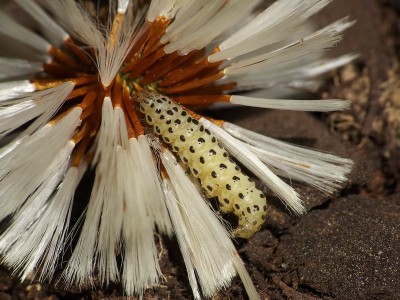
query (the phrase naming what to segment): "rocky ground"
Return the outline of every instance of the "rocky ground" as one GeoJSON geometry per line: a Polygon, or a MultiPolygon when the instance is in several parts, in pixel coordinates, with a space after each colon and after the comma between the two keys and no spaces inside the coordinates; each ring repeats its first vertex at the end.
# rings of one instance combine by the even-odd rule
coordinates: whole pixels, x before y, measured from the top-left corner
{"type": "MultiPolygon", "coordinates": [[[[399,63],[400,35],[400,0],[336,0],[319,15],[316,21],[322,24],[348,15],[357,20],[356,25],[348,31],[342,43],[331,54],[357,52],[362,55],[356,62],[331,74],[322,88],[311,97],[318,98],[345,98],[355,101],[352,110],[328,115],[291,112],[273,112],[255,109],[239,110],[232,109],[218,114],[235,123],[267,135],[295,143],[331,152],[354,160],[355,165],[348,184],[344,189],[330,198],[306,187],[296,186],[305,199],[309,213],[299,218],[291,215],[271,196],[272,212],[263,229],[248,241],[239,241],[238,249],[257,288],[263,299],[400,299],[400,143],[400,68],[399,63]]],[[[64,290],[61,285],[51,285],[27,282],[22,284],[4,268],[0,270],[0,300],[7,299],[122,299],[121,287],[117,285],[105,289],[87,287],[80,290],[64,290]]],[[[145,295],[144,299],[191,299],[192,295],[186,276],[186,271],[175,240],[164,238],[159,242],[164,246],[161,258],[165,281],[158,289],[150,291],[145,295]]],[[[216,295],[214,299],[246,299],[240,280],[235,280],[230,288],[216,295]]]]}

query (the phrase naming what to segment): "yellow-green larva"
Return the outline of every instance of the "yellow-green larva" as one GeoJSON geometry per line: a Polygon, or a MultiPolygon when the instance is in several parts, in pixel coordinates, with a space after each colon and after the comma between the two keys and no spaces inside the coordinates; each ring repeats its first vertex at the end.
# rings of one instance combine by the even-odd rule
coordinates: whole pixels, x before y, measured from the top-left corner
{"type": "Polygon", "coordinates": [[[169,144],[173,152],[175,152],[195,177],[199,179],[201,185],[205,191],[207,198],[217,197],[221,211],[226,214],[232,212],[239,218],[238,227],[234,234],[239,237],[248,238],[258,231],[266,218],[266,198],[262,192],[257,189],[253,181],[247,176],[242,173],[236,163],[230,158],[228,153],[218,142],[211,132],[202,125],[179,105],[167,97],[154,92],[141,91],[136,100],[140,102],[140,110],[144,115],[147,124],[152,126],[154,133],[161,137],[165,143],[169,144]]]}

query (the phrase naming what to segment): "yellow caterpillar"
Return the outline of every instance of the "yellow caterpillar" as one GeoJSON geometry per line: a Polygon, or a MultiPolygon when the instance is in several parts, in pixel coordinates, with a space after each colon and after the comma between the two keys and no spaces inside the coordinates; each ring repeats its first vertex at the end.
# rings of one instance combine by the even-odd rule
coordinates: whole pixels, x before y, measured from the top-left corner
{"type": "Polygon", "coordinates": [[[235,236],[248,238],[258,231],[265,220],[267,208],[265,195],[258,189],[250,178],[242,173],[234,161],[230,158],[228,153],[218,142],[211,132],[202,125],[179,105],[167,97],[151,91],[142,90],[135,96],[135,100],[139,102],[140,110],[145,116],[146,123],[152,126],[154,133],[161,137],[165,143],[169,144],[173,152],[175,152],[195,177],[199,179],[201,185],[205,191],[207,198],[217,197],[222,213],[228,213],[233,212],[239,219],[238,227],[235,231],[235,236]]]}

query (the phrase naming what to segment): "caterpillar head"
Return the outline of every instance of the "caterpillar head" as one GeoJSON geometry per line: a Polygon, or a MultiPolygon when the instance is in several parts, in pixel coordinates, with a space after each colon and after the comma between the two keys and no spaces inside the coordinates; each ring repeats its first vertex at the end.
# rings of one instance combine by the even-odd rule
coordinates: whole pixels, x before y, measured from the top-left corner
{"type": "Polygon", "coordinates": [[[156,99],[158,95],[159,94],[154,91],[149,90],[141,88],[140,89],[136,89],[138,90],[132,94],[132,98],[135,102],[148,104],[156,99]]]}

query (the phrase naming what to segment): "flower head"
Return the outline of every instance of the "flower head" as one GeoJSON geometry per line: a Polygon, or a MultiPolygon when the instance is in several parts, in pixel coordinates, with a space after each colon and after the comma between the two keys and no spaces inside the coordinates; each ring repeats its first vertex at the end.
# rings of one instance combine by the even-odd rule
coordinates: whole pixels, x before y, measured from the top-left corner
{"type": "Polygon", "coordinates": [[[226,122],[199,115],[196,109],[219,102],[266,108],[315,111],[341,110],[350,106],[346,100],[289,100],[258,98],[251,91],[275,94],[282,88],[312,87],[317,76],[351,61],[356,55],[347,55],[333,59],[323,58],[322,52],[339,41],[344,30],[353,24],[345,18],[316,31],[307,19],[328,4],[330,0],[279,0],[262,12],[257,12],[258,1],[226,0],[112,1],[107,5],[105,17],[94,14],[83,5],[71,0],[49,1],[15,0],[40,25],[40,35],[24,27],[4,13],[0,13],[0,33],[10,41],[0,62],[0,138],[9,138],[9,142],[0,150],[0,221],[11,217],[7,228],[0,237],[0,251],[6,264],[16,270],[24,280],[31,272],[39,272],[39,279],[52,279],[58,260],[62,256],[71,231],[76,232],[76,227],[69,229],[75,191],[88,167],[95,168],[95,177],[87,209],[83,213],[80,234],[63,274],[66,284],[82,285],[93,280],[93,273],[97,269],[101,283],[122,281],[126,294],[142,294],[145,289],[159,284],[162,277],[153,233],[177,236],[195,298],[208,297],[228,284],[238,272],[251,299],[258,299],[257,293],[230,239],[230,234],[204,198],[216,198],[222,213],[235,213],[239,225],[233,232],[234,236],[247,238],[259,230],[267,215],[266,197],[248,176],[242,173],[236,162],[240,162],[299,215],[305,211],[297,192],[276,175],[311,184],[322,191],[331,192],[340,186],[351,167],[351,161],[280,142],[226,122]],[[14,59],[14,49],[22,46],[19,57],[14,59]]]}

